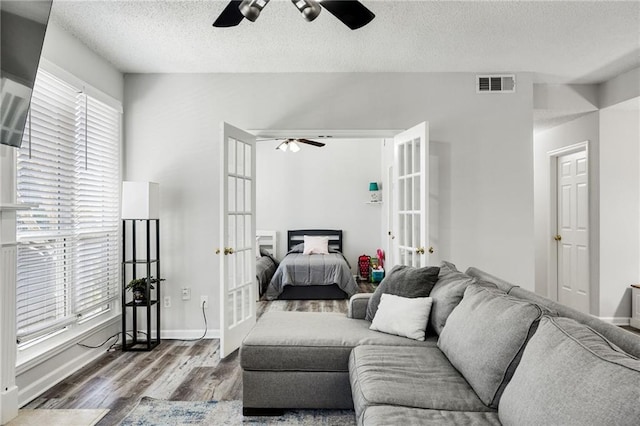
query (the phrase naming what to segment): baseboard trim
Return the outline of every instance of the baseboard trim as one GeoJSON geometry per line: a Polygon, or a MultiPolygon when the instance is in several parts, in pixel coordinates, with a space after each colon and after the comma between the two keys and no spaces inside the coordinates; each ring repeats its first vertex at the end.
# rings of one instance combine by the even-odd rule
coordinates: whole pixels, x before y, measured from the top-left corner
{"type": "Polygon", "coordinates": [[[637,329],[640,330],[640,319],[636,318],[631,318],[630,323],[629,325],[632,327],[637,329]]]}
{"type": "Polygon", "coordinates": [[[631,318],[629,317],[597,317],[601,320],[608,323],[618,326],[629,326],[631,318]]]}

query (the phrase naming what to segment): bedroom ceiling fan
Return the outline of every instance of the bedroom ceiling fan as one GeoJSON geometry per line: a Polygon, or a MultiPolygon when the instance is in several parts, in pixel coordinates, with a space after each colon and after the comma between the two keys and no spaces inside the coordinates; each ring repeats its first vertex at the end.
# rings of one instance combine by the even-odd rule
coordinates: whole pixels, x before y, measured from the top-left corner
{"type": "MultiPolygon", "coordinates": [[[[351,29],[354,30],[362,27],[369,23],[376,15],[357,0],[291,0],[296,7],[307,21],[313,21],[319,14],[323,8],[328,11],[351,29]]],[[[257,19],[263,9],[270,0],[231,0],[212,25],[215,27],[230,27],[238,25],[245,18],[253,22],[257,19]]]]}
{"type": "Polygon", "coordinates": [[[283,139],[275,138],[270,138],[266,139],[258,139],[261,140],[282,140],[282,142],[275,148],[284,152],[289,151],[293,152],[297,152],[301,149],[299,144],[306,144],[311,145],[317,147],[322,147],[326,145],[325,143],[307,139],[303,138],[287,138],[283,139]]]}

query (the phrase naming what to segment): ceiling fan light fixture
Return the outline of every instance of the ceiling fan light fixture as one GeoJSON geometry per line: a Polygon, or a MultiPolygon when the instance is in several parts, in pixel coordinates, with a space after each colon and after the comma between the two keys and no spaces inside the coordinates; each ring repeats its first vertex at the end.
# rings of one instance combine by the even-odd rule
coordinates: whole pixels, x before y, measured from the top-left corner
{"type": "Polygon", "coordinates": [[[289,147],[289,150],[294,153],[300,151],[301,148],[300,147],[295,141],[292,141],[288,143],[289,147]]]}
{"type": "Polygon", "coordinates": [[[302,14],[304,18],[308,21],[313,21],[319,15],[321,11],[321,7],[319,3],[315,0],[291,0],[298,9],[302,14]]]}
{"type": "Polygon", "coordinates": [[[243,0],[238,7],[240,11],[244,17],[254,23],[259,16],[262,10],[270,0],[243,0]]]}
{"type": "Polygon", "coordinates": [[[289,141],[283,141],[283,142],[279,144],[276,148],[277,149],[282,150],[280,151],[286,152],[288,148],[289,141]]]}

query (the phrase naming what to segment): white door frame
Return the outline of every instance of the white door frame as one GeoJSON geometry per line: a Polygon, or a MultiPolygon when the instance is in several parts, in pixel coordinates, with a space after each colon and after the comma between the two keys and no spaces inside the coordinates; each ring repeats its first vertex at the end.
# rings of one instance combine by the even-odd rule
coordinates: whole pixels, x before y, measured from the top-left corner
{"type": "MultiPolygon", "coordinates": [[[[547,152],[550,176],[549,227],[547,234],[548,254],[547,287],[548,297],[554,301],[558,301],[558,243],[554,240],[553,236],[558,234],[557,205],[557,188],[558,184],[557,167],[558,158],[564,155],[571,154],[576,152],[585,151],[587,167],[589,195],[590,199],[592,185],[591,172],[591,168],[589,162],[589,141],[587,140],[575,144],[553,150],[547,152]]],[[[589,220],[589,251],[588,255],[591,260],[591,219],[589,220]]],[[[589,275],[589,299],[593,294],[591,272],[589,275]]],[[[589,207],[589,218],[593,216],[589,207]]]]}
{"type": "MultiPolygon", "coordinates": [[[[387,204],[387,208],[386,212],[387,216],[387,227],[385,231],[386,239],[386,244],[385,265],[395,265],[396,259],[395,259],[393,239],[396,237],[393,235],[394,225],[394,210],[395,196],[393,180],[394,182],[394,167],[392,162],[392,165],[388,166],[387,173],[387,182],[386,189],[387,193],[385,197],[387,204]]],[[[393,143],[392,139],[390,143],[393,143]]]]}

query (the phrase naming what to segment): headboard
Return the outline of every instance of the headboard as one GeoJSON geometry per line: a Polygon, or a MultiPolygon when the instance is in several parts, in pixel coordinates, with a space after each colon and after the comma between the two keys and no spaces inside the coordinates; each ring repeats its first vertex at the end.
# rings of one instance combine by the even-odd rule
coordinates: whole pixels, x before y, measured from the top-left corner
{"type": "Polygon", "coordinates": [[[287,251],[289,251],[296,245],[304,242],[304,235],[313,236],[324,236],[329,237],[329,248],[343,252],[343,230],[310,229],[306,230],[289,230],[288,233],[287,245],[288,247],[287,251]]]}
{"type": "Polygon", "coordinates": [[[275,258],[277,255],[277,235],[276,231],[257,230],[256,232],[257,242],[256,242],[260,250],[264,250],[268,252],[275,258]]]}

